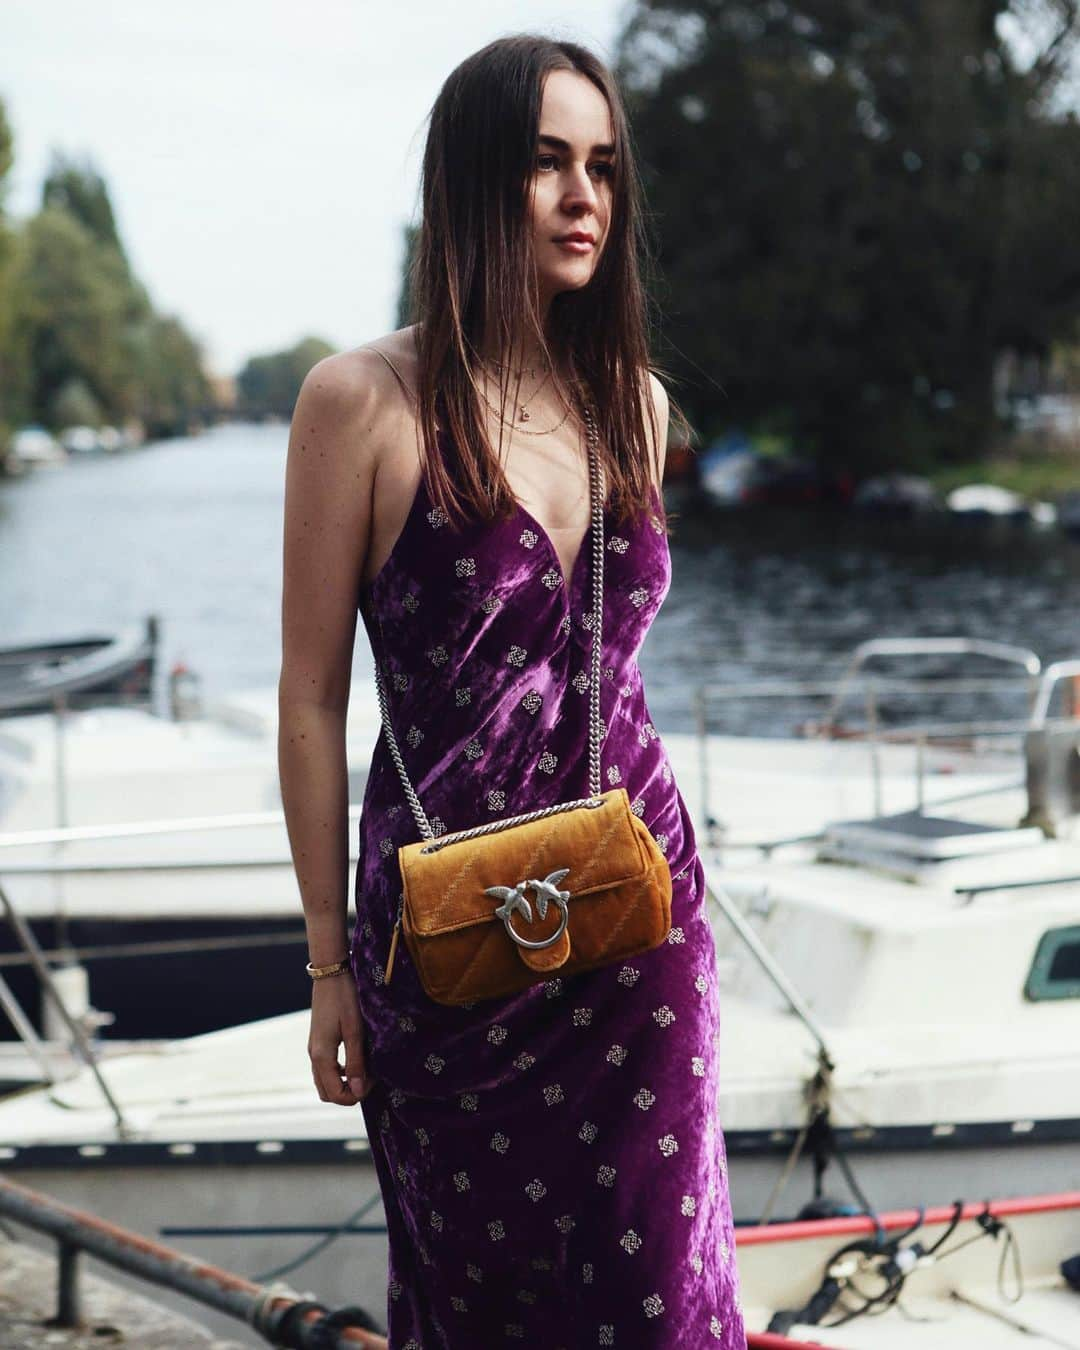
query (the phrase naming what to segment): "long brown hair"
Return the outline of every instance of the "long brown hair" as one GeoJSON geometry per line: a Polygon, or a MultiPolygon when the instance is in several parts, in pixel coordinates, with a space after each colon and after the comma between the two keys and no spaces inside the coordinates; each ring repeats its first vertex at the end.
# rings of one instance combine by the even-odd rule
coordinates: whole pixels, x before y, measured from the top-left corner
{"type": "Polygon", "coordinates": [[[615,79],[605,65],[583,46],[528,33],[498,39],[464,60],[447,78],[432,107],[422,170],[422,221],[409,272],[410,320],[418,324],[418,413],[430,497],[454,522],[477,515],[487,519],[512,515],[516,501],[490,442],[473,375],[483,340],[493,344],[509,366],[511,348],[527,332],[546,349],[554,369],[564,371],[574,399],[589,398],[596,413],[611,508],[622,521],[648,507],[658,464],[651,467],[643,412],[648,409],[654,442],[659,436],[650,389],[647,298],[643,277],[653,265],[627,116],[615,79]],[[577,71],[591,80],[608,101],[615,146],[609,231],[595,274],[584,288],[561,292],[552,299],[548,342],[534,300],[526,192],[535,168],[544,77],[553,70],[577,71]],[[431,453],[441,426],[456,449],[453,476],[440,455],[431,453]]]}

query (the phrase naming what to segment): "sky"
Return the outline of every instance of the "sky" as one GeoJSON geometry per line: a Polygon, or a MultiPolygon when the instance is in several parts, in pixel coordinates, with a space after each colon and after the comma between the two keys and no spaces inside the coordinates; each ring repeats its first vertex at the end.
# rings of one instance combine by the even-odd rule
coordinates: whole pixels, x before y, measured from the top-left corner
{"type": "Polygon", "coordinates": [[[406,224],[418,220],[419,175],[428,113],[443,81],[462,59],[499,36],[524,30],[580,41],[611,62],[625,0],[534,0],[513,7],[502,0],[378,0],[188,0],[183,6],[138,0],[0,0],[0,92],[13,130],[15,157],[5,208],[17,219],[35,212],[53,149],[91,159],[106,181],[124,248],[159,312],[176,314],[202,345],[211,374],[235,374],[250,355],[278,351],[311,334],[342,350],[394,329],[406,224]]]}

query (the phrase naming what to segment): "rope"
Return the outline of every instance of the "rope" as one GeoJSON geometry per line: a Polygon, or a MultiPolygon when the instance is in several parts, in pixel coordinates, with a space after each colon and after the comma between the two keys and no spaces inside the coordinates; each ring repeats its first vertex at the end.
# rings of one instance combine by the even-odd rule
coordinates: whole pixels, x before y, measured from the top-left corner
{"type": "Polygon", "coordinates": [[[295,1270],[326,1248],[339,1238],[359,1219],[381,1200],[381,1194],[375,1194],[366,1201],[339,1225],[320,1237],[317,1241],[295,1258],[280,1266],[250,1277],[256,1284],[275,1280],[295,1270]]]}
{"type": "Polygon", "coordinates": [[[333,1311],[320,1302],[304,1297],[284,1281],[273,1281],[260,1290],[248,1312],[248,1323],[274,1346],[303,1346],[308,1350],[337,1350],[339,1338],[335,1333],[343,1328],[355,1328],[384,1336],[386,1332],[363,1307],[348,1305],[333,1311]],[[282,1298],[290,1300],[289,1306],[281,1309],[273,1309],[274,1301],[282,1298]],[[315,1320],[306,1324],[305,1315],[315,1310],[321,1315],[315,1320]]]}
{"type": "Polygon", "coordinates": [[[347,1328],[355,1328],[383,1335],[384,1331],[363,1308],[352,1304],[330,1312],[324,1305],[308,1300],[301,1300],[283,1311],[279,1317],[272,1318],[269,1330],[274,1345],[303,1346],[307,1350],[337,1350],[339,1342],[338,1331],[347,1328]],[[316,1309],[321,1315],[313,1321],[305,1321],[306,1313],[316,1309]]]}
{"type": "Polygon", "coordinates": [[[928,1248],[917,1242],[902,1246],[925,1222],[925,1207],[920,1207],[916,1221],[906,1229],[887,1238],[876,1215],[877,1231],[872,1238],[858,1239],[838,1249],[827,1261],[820,1286],[802,1308],[779,1310],[770,1321],[768,1331],[785,1335],[795,1324],[836,1328],[863,1316],[878,1316],[897,1304],[909,1273],[919,1265],[943,1260],[982,1238],[1005,1236],[998,1265],[997,1284],[1001,1300],[1015,1304],[1024,1294],[1018,1242],[1008,1223],[992,1215],[989,1200],[974,1220],[980,1231],[944,1251],[940,1250],[960,1224],[965,1202],[956,1199],[951,1217],[942,1235],[928,1248]],[[855,1284],[855,1277],[870,1273],[884,1282],[882,1290],[867,1294],[855,1284]],[[1005,1265],[1010,1254],[1013,1258],[1016,1293],[1005,1292],[1005,1265]],[[827,1323],[822,1319],[839,1306],[840,1315],[827,1323]],[[845,1305],[843,1299],[854,1297],[862,1301],[856,1306],[845,1305]]]}

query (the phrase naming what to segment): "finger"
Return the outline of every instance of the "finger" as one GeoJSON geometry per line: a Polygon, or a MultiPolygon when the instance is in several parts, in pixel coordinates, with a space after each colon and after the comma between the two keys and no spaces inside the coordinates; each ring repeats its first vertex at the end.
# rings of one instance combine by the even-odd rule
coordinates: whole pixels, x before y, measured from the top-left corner
{"type": "Polygon", "coordinates": [[[367,1096],[377,1079],[367,1066],[352,1063],[344,1071],[344,1080],[356,1096],[361,1099],[367,1096]]]}
{"type": "Polygon", "coordinates": [[[374,1079],[368,1061],[368,1056],[365,1050],[362,1029],[358,1027],[355,1032],[349,1032],[344,1036],[345,1064],[342,1072],[352,1090],[361,1096],[365,1095],[374,1079]]]}
{"type": "Polygon", "coordinates": [[[359,1099],[342,1080],[336,1055],[323,1052],[316,1052],[311,1055],[312,1066],[317,1089],[322,1100],[342,1105],[355,1105],[359,1099]]]}

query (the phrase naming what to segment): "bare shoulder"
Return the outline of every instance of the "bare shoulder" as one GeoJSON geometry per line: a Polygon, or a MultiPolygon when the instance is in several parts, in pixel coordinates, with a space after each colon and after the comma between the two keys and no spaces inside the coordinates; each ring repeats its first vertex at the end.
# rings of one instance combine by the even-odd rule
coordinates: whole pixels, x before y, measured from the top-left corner
{"type": "Polygon", "coordinates": [[[355,348],[328,356],[313,366],[303,381],[296,407],[297,414],[309,413],[319,418],[323,425],[353,431],[361,428],[366,434],[360,440],[368,446],[377,445],[381,432],[391,430],[398,419],[408,411],[409,397],[416,386],[417,357],[411,329],[404,329],[355,348]]]}
{"type": "Polygon", "coordinates": [[[411,405],[415,407],[418,382],[419,355],[416,343],[416,326],[413,325],[376,338],[342,355],[353,360],[359,373],[368,379],[373,371],[381,387],[387,390],[394,388],[411,405]]]}

